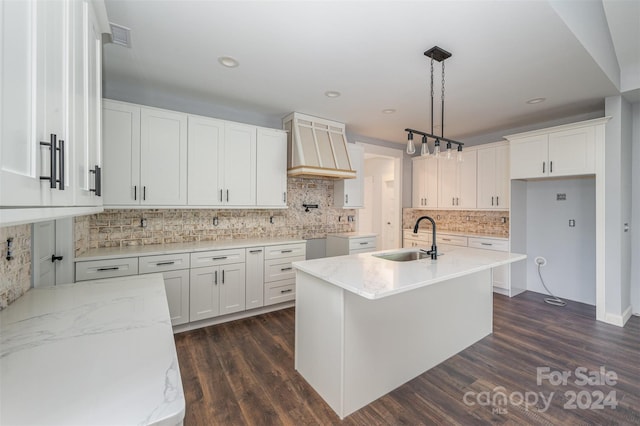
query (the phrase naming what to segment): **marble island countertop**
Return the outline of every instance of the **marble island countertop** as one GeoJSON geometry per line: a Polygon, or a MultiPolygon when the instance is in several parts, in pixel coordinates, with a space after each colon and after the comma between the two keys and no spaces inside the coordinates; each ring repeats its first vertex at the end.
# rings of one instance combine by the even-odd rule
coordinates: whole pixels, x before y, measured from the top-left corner
{"type": "MultiPolygon", "coordinates": [[[[460,231],[453,231],[443,230],[441,231],[438,227],[438,231],[437,235],[448,235],[468,237],[488,238],[502,240],[509,240],[509,236],[504,236],[483,232],[472,232],[468,231],[464,232],[460,231]]],[[[419,234],[427,234],[430,236],[432,232],[430,226],[425,225],[424,227],[419,229],[419,234]]],[[[403,232],[409,232],[413,233],[413,228],[403,228],[403,232]]]]}
{"type": "Polygon", "coordinates": [[[162,275],[150,274],[33,289],[0,313],[0,424],[77,425],[180,425],[185,415],[185,402],[162,275]]]}
{"type": "MultiPolygon", "coordinates": [[[[513,253],[445,245],[439,245],[438,250],[442,255],[436,260],[426,259],[404,262],[398,262],[380,258],[374,255],[389,252],[388,251],[342,256],[294,262],[293,266],[299,270],[368,299],[378,299],[495,267],[526,259],[526,255],[513,253]]],[[[416,251],[416,249],[400,249],[392,252],[405,252],[416,251]]]]}

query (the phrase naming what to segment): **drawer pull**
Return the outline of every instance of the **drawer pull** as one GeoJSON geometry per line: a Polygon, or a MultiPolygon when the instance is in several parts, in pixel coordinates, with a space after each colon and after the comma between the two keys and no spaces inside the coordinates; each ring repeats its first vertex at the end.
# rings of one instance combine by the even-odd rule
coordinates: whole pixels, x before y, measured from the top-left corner
{"type": "Polygon", "coordinates": [[[281,271],[288,271],[294,269],[291,267],[284,267],[286,268],[281,268],[281,271]]]}
{"type": "Polygon", "coordinates": [[[250,253],[261,253],[262,251],[262,249],[257,249],[259,250],[250,250],[250,253]]]}
{"type": "Polygon", "coordinates": [[[451,241],[451,239],[447,238],[442,238],[443,241],[451,241]]]}
{"type": "Polygon", "coordinates": [[[119,270],[119,267],[108,267],[104,268],[98,268],[97,271],[104,271],[119,270]]]}
{"type": "Polygon", "coordinates": [[[370,243],[366,242],[361,242],[358,244],[363,245],[367,245],[370,243]]]}
{"type": "Polygon", "coordinates": [[[294,251],[290,249],[288,250],[281,250],[281,253],[290,253],[294,251]]]}
{"type": "Polygon", "coordinates": [[[481,242],[481,245],[487,246],[491,246],[494,244],[490,243],[481,242]]]}
{"type": "Polygon", "coordinates": [[[223,260],[227,259],[227,256],[222,256],[218,257],[213,257],[212,260],[223,260]]]}
{"type": "Polygon", "coordinates": [[[292,292],[294,290],[290,289],[285,289],[287,290],[281,290],[280,292],[281,294],[288,293],[292,292]]]}
{"type": "Polygon", "coordinates": [[[175,264],[175,261],[168,261],[166,262],[162,262],[156,263],[156,266],[160,266],[171,265],[175,264]]]}

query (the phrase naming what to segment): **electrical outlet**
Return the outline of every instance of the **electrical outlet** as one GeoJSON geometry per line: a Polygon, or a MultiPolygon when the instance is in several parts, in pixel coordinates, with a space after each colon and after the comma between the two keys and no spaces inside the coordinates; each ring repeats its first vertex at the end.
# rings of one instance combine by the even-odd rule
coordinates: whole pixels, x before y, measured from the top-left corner
{"type": "Polygon", "coordinates": [[[219,221],[218,218],[219,217],[214,217],[213,220],[213,224],[214,226],[218,226],[219,221]]]}
{"type": "Polygon", "coordinates": [[[501,217],[501,221],[503,224],[507,222],[507,218],[505,217],[501,217]]]}
{"type": "Polygon", "coordinates": [[[143,218],[142,218],[140,222],[140,226],[144,228],[148,227],[147,226],[147,219],[143,218]]]}
{"type": "Polygon", "coordinates": [[[574,219],[570,219],[569,222],[569,227],[575,227],[575,221],[574,219]]]}
{"type": "Polygon", "coordinates": [[[557,193],[557,201],[565,201],[566,199],[566,193],[557,193]]]}

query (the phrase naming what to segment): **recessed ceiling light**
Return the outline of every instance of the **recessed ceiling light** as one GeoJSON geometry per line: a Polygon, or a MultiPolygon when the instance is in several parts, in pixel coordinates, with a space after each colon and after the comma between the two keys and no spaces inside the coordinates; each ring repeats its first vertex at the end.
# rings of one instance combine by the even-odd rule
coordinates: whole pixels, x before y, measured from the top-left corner
{"type": "Polygon", "coordinates": [[[545,98],[542,97],[538,98],[534,98],[526,101],[527,104],[535,104],[544,102],[547,99],[545,98]]]}
{"type": "Polygon", "coordinates": [[[340,96],[341,94],[340,92],[336,91],[326,91],[324,95],[330,98],[336,98],[340,96]]]}
{"type": "Polygon", "coordinates": [[[388,108],[390,109],[383,109],[382,112],[384,114],[392,114],[396,112],[396,109],[388,108]]]}
{"type": "Polygon", "coordinates": [[[218,62],[222,65],[229,68],[234,68],[239,66],[239,64],[237,60],[231,57],[225,56],[223,56],[218,58],[218,62]]]}

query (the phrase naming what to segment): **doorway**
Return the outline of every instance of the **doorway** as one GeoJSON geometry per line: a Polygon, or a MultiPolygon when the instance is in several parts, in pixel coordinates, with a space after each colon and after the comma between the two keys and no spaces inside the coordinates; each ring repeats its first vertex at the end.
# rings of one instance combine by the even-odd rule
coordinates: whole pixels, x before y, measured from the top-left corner
{"type": "Polygon", "coordinates": [[[73,218],[62,219],[35,223],[32,226],[32,284],[33,288],[52,286],[60,284],[73,282],[73,218]]]}
{"type": "Polygon", "coordinates": [[[365,148],[364,161],[364,207],[357,212],[358,232],[377,233],[377,250],[395,249],[401,247],[402,203],[401,183],[403,151],[374,145],[358,143],[365,148]]]}

